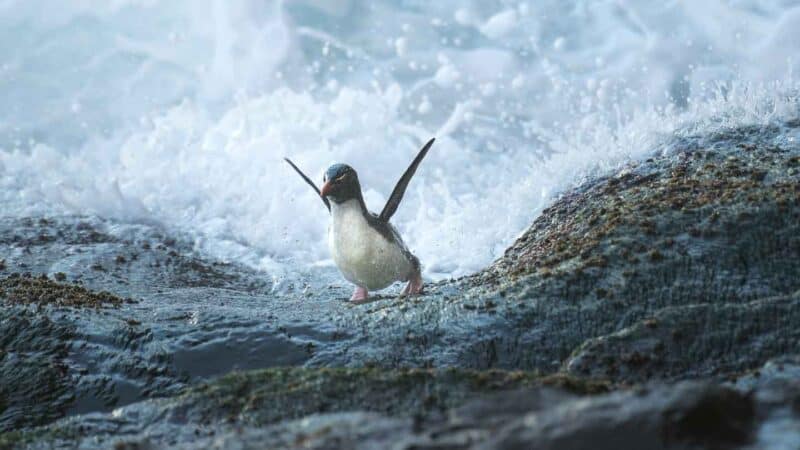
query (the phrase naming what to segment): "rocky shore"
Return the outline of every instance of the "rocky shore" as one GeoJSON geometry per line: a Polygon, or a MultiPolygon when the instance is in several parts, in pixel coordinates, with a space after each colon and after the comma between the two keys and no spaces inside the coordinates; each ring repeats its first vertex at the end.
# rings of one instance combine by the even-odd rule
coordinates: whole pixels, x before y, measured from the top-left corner
{"type": "Polygon", "coordinates": [[[495,264],[474,275],[433,285],[423,297],[408,299],[387,295],[367,305],[348,305],[346,289],[327,268],[304,276],[286,287],[251,269],[202,259],[187,240],[146,225],[125,225],[95,218],[67,217],[0,220],[0,448],[160,448],[164,447],[255,448],[494,448],[796,448],[800,446],[800,177],[800,121],[765,127],[732,129],[717,134],[677,136],[644,160],[595,177],[556,198],[495,264]]]}

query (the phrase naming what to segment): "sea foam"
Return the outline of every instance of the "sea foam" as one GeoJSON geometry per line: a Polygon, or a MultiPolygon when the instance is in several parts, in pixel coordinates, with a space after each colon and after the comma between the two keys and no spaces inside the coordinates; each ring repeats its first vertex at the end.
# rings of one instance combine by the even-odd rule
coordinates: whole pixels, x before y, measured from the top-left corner
{"type": "Polygon", "coordinates": [[[480,269],[499,255],[558,193],[588,177],[649,154],[663,141],[680,134],[708,132],[746,124],[767,124],[798,117],[798,78],[792,68],[800,53],[796,23],[800,10],[775,1],[687,2],[491,2],[299,2],[218,1],[203,9],[188,1],[76,1],[54,15],[33,2],[9,0],[0,3],[0,195],[4,215],[91,214],[133,223],[152,223],[192,236],[198,251],[213,258],[244,263],[276,275],[331,262],[325,242],[328,217],[322,203],[282,160],[287,155],[317,181],[332,162],[347,162],[358,170],[369,208],[379,212],[393,186],[422,143],[434,135],[438,140],[416,175],[394,220],[406,241],[423,262],[426,276],[436,278],[462,275],[480,269]]]}

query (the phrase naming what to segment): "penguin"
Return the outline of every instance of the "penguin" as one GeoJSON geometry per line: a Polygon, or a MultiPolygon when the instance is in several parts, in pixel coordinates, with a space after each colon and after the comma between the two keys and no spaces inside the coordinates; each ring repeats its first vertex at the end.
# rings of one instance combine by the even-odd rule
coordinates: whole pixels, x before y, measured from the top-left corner
{"type": "Polygon", "coordinates": [[[328,231],[328,246],[337,267],[345,279],[356,286],[350,301],[355,304],[367,303],[369,292],[385,288],[396,281],[408,282],[400,295],[418,295],[422,293],[423,283],[419,259],[412,254],[395,228],[389,221],[398,208],[408,185],[416,170],[436,139],[432,138],[422,148],[397,183],[380,214],[371,213],[366,207],[357,173],[351,166],[344,164],[334,164],[325,171],[321,190],[288,158],[283,158],[320,197],[332,216],[328,231]]]}

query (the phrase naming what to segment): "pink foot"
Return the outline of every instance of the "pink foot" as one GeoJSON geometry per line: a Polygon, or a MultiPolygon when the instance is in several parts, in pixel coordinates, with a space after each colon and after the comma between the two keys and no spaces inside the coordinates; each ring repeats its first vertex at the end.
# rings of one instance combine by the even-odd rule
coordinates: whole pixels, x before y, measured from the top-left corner
{"type": "Polygon", "coordinates": [[[423,289],[423,283],[422,278],[420,273],[415,273],[409,280],[406,286],[402,291],[401,295],[418,295],[422,293],[423,289]]]}
{"type": "Polygon", "coordinates": [[[366,302],[368,298],[368,293],[367,289],[359,286],[357,286],[353,294],[350,299],[350,302],[354,304],[360,304],[366,302]]]}

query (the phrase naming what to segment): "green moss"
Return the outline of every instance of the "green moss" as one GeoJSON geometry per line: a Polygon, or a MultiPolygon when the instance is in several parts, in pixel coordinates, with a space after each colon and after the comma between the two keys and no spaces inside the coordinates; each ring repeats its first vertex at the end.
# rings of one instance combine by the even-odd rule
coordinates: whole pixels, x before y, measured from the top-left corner
{"type": "Polygon", "coordinates": [[[220,419],[257,425],[301,417],[314,413],[356,410],[364,410],[396,415],[424,415],[434,411],[442,411],[459,405],[469,398],[480,393],[523,388],[541,385],[552,385],[583,394],[604,392],[609,387],[601,382],[585,381],[563,376],[557,377],[543,377],[531,372],[491,370],[477,371],[458,369],[429,369],[331,368],[276,368],[229,374],[213,382],[188,391],[179,402],[199,416],[200,421],[212,422],[220,419]]]}
{"type": "Polygon", "coordinates": [[[10,450],[16,448],[20,448],[29,441],[25,439],[25,435],[23,432],[15,431],[16,432],[0,433],[0,450],[10,450]]]}
{"type": "Polygon", "coordinates": [[[596,395],[610,392],[614,387],[612,383],[606,380],[598,380],[571,376],[563,373],[557,373],[546,376],[540,379],[541,385],[559,388],[578,395],[596,395]]]}
{"type": "Polygon", "coordinates": [[[67,442],[77,439],[80,436],[75,433],[70,433],[58,428],[51,428],[51,426],[42,426],[39,427],[0,433],[0,450],[6,450],[26,448],[34,444],[36,448],[64,448],[68,447],[67,442]],[[60,444],[56,446],[56,441],[60,444]]]}
{"type": "Polygon", "coordinates": [[[656,262],[660,261],[664,259],[662,253],[657,250],[651,250],[648,254],[649,259],[654,262],[656,262]]]}
{"type": "Polygon", "coordinates": [[[605,268],[613,261],[628,261],[630,253],[643,253],[635,249],[636,243],[630,240],[614,246],[614,253],[608,254],[609,243],[625,236],[638,236],[646,245],[649,260],[658,261],[667,256],[658,251],[650,251],[654,236],[671,239],[688,229],[693,237],[707,239],[720,234],[712,225],[727,216],[739,221],[749,219],[740,215],[766,207],[777,206],[784,209],[797,206],[800,196],[796,189],[797,180],[787,177],[785,167],[795,167],[798,157],[786,152],[774,152],[762,146],[751,146],[747,152],[734,157],[708,151],[689,151],[681,155],[681,161],[676,163],[674,156],[657,158],[642,164],[652,169],[663,166],[659,171],[654,170],[638,173],[634,170],[601,181],[592,187],[565,195],[551,207],[547,208],[522,237],[507,250],[504,257],[486,271],[495,273],[494,280],[506,275],[513,279],[547,269],[548,276],[555,272],[572,272],[581,268],[569,262],[579,255],[592,267],[605,268]],[[708,218],[702,224],[697,218],[708,218]]]}
{"type": "Polygon", "coordinates": [[[0,281],[0,298],[11,304],[30,304],[97,308],[110,307],[119,307],[125,300],[105,291],[99,292],[94,292],[80,286],[56,282],[48,279],[45,275],[35,278],[29,275],[24,276],[13,274],[0,281]]]}

